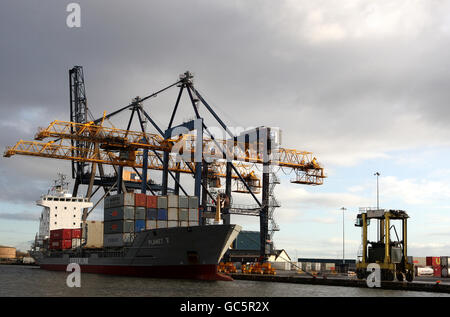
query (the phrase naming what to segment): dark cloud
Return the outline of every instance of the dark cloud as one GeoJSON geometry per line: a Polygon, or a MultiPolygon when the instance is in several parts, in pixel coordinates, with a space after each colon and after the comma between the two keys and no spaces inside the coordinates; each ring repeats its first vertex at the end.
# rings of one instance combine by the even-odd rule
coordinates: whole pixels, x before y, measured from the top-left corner
{"type": "MultiPolygon", "coordinates": [[[[110,112],[127,103],[136,95],[146,95],[177,80],[179,74],[189,69],[195,73],[195,85],[227,123],[233,126],[273,125],[283,129],[283,142],[286,147],[313,151],[328,164],[354,163],[395,149],[412,148],[427,145],[448,145],[450,133],[447,124],[450,114],[447,106],[449,77],[448,66],[449,31],[444,13],[447,5],[402,1],[395,4],[382,1],[372,4],[363,1],[346,3],[297,1],[189,1],[131,1],[123,2],[79,0],[82,11],[82,27],[78,29],[65,27],[66,3],[55,0],[42,0],[37,4],[21,0],[5,0],[0,11],[0,70],[0,146],[13,145],[17,139],[31,139],[38,126],[45,126],[54,119],[67,120],[69,116],[68,69],[76,64],[84,66],[89,106],[94,116],[99,116],[105,111],[110,112]]],[[[43,192],[43,185],[55,176],[55,167],[68,171],[69,162],[12,158],[2,160],[1,199],[20,196],[27,200],[43,192]]],[[[173,90],[145,103],[145,107],[163,128],[167,123],[178,91],[173,90]]],[[[189,105],[185,101],[177,118],[181,120],[193,115],[189,105]]],[[[114,120],[115,125],[124,126],[126,119],[125,115],[114,120]]]]}

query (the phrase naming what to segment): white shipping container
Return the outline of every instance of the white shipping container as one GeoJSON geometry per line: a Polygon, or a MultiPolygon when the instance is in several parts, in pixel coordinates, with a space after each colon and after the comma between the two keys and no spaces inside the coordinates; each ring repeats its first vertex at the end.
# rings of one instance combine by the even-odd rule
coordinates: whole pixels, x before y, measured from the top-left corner
{"type": "Polygon", "coordinates": [[[194,196],[189,196],[189,208],[196,208],[200,207],[198,205],[198,197],[194,196]]]}
{"type": "Polygon", "coordinates": [[[81,239],[72,239],[72,248],[77,248],[81,246],[81,239]]]}
{"type": "Polygon", "coordinates": [[[189,208],[189,197],[187,196],[179,196],[179,200],[178,207],[181,208],[189,208]]]}
{"type": "Polygon", "coordinates": [[[103,247],[103,240],[104,226],[103,221],[93,221],[87,220],[85,224],[83,223],[82,235],[84,240],[86,241],[85,248],[99,248],[103,247]]]}
{"type": "Polygon", "coordinates": [[[175,195],[169,195],[167,196],[168,204],[168,208],[178,208],[179,196],[175,195]]]}
{"type": "Polygon", "coordinates": [[[180,227],[188,227],[189,225],[188,221],[180,221],[179,224],[180,227]]]}
{"type": "Polygon", "coordinates": [[[178,227],[178,221],[169,220],[168,222],[167,220],[168,226],[168,228],[177,227],[178,227]]]}
{"type": "Polygon", "coordinates": [[[157,208],[162,209],[167,209],[167,203],[168,205],[167,196],[158,196],[157,201],[157,208]]]}
{"type": "Polygon", "coordinates": [[[155,220],[147,220],[146,223],[146,229],[152,230],[150,229],[156,229],[157,227],[157,221],[155,220]]]}
{"type": "Polygon", "coordinates": [[[199,219],[199,214],[198,209],[189,209],[189,213],[188,218],[189,221],[198,221],[199,219]]]}
{"type": "Polygon", "coordinates": [[[168,221],[166,220],[158,220],[157,223],[157,227],[160,228],[168,228],[168,221]]]}
{"type": "Polygon", "coordinates": [[[178,209],[176,208],[169,208],[168,211],[168,220],[171,221],[178,221],[178,209]]]}
{"type": "Polygon", "coordinates": [[[276,270],[283,270],[288,271],[286,270],[291,270],[291,263],[289,262],[270,262],[272,267],[276,270]]]}
{"type": "Polygon", "coordinates": [[[179,209],[179,215],[178,213],[179,219],[177,220],[182,221],[188,221],[188,209],[179,209]]]}

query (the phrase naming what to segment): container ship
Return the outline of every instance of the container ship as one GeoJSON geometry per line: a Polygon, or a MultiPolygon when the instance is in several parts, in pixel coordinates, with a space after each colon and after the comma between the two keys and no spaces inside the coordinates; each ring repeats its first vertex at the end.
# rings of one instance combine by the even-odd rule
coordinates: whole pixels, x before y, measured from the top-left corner
{"type": "Polygon", "coordinates": [[[104,221],[82,221],[83,210],[94,205],[84,197],[71,197],[61,180],[60,185],[55,185],[47,195],[43,195],[36,204],[43,207],[40,219],[40,226],[30,253],[40,267],[47,270],[65,271],[70,263],[79,263],[82,273],[93,273],[145,277],[210,280],[233,280],[228,276],[217,272],[218,264],[242,228],[238,225],[229,225],[221,224],[201,225],[198,206],[198,197],[170,195],[166,196],[153,196],[130,192],[108,196],[104,200],[104,221]]]}

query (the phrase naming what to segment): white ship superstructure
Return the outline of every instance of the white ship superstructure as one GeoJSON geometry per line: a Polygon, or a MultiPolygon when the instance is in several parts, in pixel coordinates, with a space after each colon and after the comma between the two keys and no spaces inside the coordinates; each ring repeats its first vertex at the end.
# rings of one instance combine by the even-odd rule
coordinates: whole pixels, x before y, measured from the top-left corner
{"type": "Polygon", "coordinates": [[[38,240],[43,240],[49,238],[50,232],[51,230],[62,229],[73,229],[82,227],[82,216],[84,208],[89,208],[93,206],[93,202],[89,202],[88,198],[80,197],[73,197],[67,190],[63,175],[60,175],[60,180],[56,181],[54,185],[47,195],[43,195],[36,203],[40,206],[44,207],[41,214],[40,221],[38,240]]]}

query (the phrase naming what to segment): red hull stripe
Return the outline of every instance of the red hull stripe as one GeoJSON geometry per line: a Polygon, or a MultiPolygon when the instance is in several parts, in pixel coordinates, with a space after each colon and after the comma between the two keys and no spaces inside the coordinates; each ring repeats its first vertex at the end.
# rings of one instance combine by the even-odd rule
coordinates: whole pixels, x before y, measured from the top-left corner
{"type": "MultiPolygon", "coordinates": [[[[142,277],[164,278],[187,279],[210,280],[217,280],[232,281],[233,279],[229,276],[217,272],[217,265],[193,265],[171,266],[125,266],[91,265],[80,265],[81,271],[83,273],[90,273],[116,275],[142,277]]],[[[47,270],[60,271],[66,271],[67,265],[61,264],[41,264],[40,268],[47,270]]]]}

